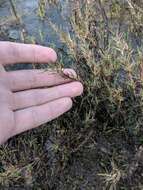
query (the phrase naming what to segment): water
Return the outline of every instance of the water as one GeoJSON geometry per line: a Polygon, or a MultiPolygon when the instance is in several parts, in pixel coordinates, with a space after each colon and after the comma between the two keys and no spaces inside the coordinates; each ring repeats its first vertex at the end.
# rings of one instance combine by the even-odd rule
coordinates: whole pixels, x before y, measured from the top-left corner
{"type": "MultiPolygon", "coordinates": [[[[68,4],[67,1],[60,0],[57,5],[51,5],[46,7],[46,17],[47,19],[43,21],[38,15],[38,11],[39,5],[38,0],[30,0],[32,1],[27,0],[23,1],[24,0],[16,0],[15,3],[17,14],[21,19],[24,27],[29,37],[35,38],[37,42],[41,43],[41,37],[40,37],[39,33],[42,33],[42,38],[43,42],[42,43],[47,44],[47,45],[52,43],[55,44],[55,43],[60,45],[57,36],[51,27],[48,20],[52,21],[52,22],[58,26],[59,26],[64,30],[68,30],[68,22],[67,20],[69,16],[69,12],[66,10],[70,10],[67,8],[68,4]]],[[[5,22],[10,24],[11,20],[13,20],[14,19],[12,15],[11,5],[10,5],[9,1],[0,1],[0,23],[5,22]]],[[[10,28],[14,28],[14,26],[12,27],[10,28]]]]}
{"type": "MultiPolygon", "coordinates": [[[[53,23],[64,31],[70,32],[69,18],[70,16],[70,3],[66,0],[61,0],[56,4],[51,4],[46,6],[45,14],[46,18],[47,19],[44,19],[40,18],[38,10],[39,10],[39,1],[37,0],[24,0],[26,1],[20,0],[15,0],[15,6],[17,13],[18,17],[20,17],[21,23],[22,24],[16,24],[16,19],[13,13],[10,2],[5,0],[0,1],[0,31],[4,31],[3,32],[0,36],[0,40],[7,40],[14,41],[18,42],[22,40],[21,37],[21,32],[24,29],[26,36],[25,35],[26,41],[26,42],[31,43],[35,42],[35,43],[44,45],[52,47],[56,49],[65,49],[64,45],[60,40],[58,35],[53,29],[51,26],[50,22],[52,22],[53,23]]],[[[27,68],[31,68],[31,66],[29,65],[20,66],[16,65],[16,68],[20,69],[27,68]]]]}

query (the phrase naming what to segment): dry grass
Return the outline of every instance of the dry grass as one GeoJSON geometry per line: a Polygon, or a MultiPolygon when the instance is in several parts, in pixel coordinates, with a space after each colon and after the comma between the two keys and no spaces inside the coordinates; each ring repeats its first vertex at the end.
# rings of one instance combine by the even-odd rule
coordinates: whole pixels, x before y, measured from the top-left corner
{"type": "MultiPolygon", "coordinates": [[[[124,3],[118,0],[108,1],[99,1],[85,0],[80,2],[76,0],[73,4],[75,5],[72,11],[72,15],[70,20],[73,32],[69,33],[64,32],[52,23],[53,28],[59,35],[61,41],[67,48],[66,56],[73,63],[72,67],[76,69],[80,80],[83,82],[85,90],[83,96],[74,100],[74,107],[70,112],[47,125],[22,135],[11,140],[0,149],[0,183],[10,189],[10,187],[27,187],[35,189],[62,189],[60,190],[75,189],[107,189],[111,190],[120,189],[124,190],[126,189],[141,190],[143,186],[142,179],[143,163],[141,158],[143,138],[142,133],[143,114],[142,69],[143,60],[142,55],[142,44],[143,34],[142,30],[143,24],[143,16],[142,1],[140,6],[134,1],[129,0],[124,3]]],[[[59,60],[64,66],[64,59],[59,60]]],[[[43,12],[41,18],[46,19],[43,12]]]]}

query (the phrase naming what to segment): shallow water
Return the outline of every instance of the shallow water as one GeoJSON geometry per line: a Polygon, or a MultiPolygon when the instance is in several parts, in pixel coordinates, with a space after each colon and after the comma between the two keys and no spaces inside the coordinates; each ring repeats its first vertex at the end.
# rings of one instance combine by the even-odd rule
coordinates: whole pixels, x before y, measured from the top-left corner
{"type": "MultiPolygon", "coordinates": [[[[42,39],[44,44],[51,44],[49,43],[55,44],[55,42],[58,46],[59,42],[59,41],[56,35],[51,28],[50,24],[49,24],[48,20],[44,20],[44,22],[38,15],[38,11],[39,5],[38,0],[30,0],[32,1],[27,0],[23,1],[24,0],[16,0],[15,2],[15,6],[17,11],[17,15],[21,18],[24,28],[29,36],[30,38],[30,36],[34,38],[40,43],[41,43],[41,38],[39,34],[40,33],[42,33],[42,39]]],[[[51,5],[46,7],[46,17],[58,26],[59,26],[64,30],[68,30],[68,23],[67,19],[69,15],[68,3],[64,0],[60,0],[57,5],[51,5]]],[[[4,22],[5,21],[9,22],[9,19],[11,19],[12,13],[11,6],[9,2],[7,1],[0,1],[0,23],[4,22]]]]}
{"type": "MultiPolygon", "coordinates": [[[[59,0],[58,3],[54,4],[46,5],[45,13],[46,19],[41,19],[38,12],[39,8],[39,0],[24,0],[26,1],[20,0],[15,0],[15,6],[18,17],[20,18],[21,24],[16,24],[16,19],[13,13],[10,2],[6,0],[2,0],[1,2],[0,0],[0,31],[4,31],[0,40],[21,41],[22,41],[21,34],[22,30],[24,29],[26,36],[26,42],[30,42],[52,47],[56,49],[65,49],[64,44],[61,43],[58,36],[49,23],[49,20],[64,31],[70,32],[70,27],[68,17],[69,19],[70,13],[70,5],[69,1],[65,0],[59,0]]],[[[16,69],[31,68],[31,65],[16,65],[15,67],[16,69]]]]}

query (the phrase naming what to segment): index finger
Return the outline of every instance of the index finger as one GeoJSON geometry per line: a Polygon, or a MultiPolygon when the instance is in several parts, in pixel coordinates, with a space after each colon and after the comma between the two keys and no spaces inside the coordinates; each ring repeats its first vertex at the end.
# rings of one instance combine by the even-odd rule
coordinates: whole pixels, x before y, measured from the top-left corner
{"type": "Polygon", "coordinates": [[[39,45],[27,44],[18,43],[8,42],[0,42],[0,64],[7,65],[7,64],[24,63],[42,63],[55,62],[57,58],[57,54],[56,53],[52,48],[44,47],[39,45]]]}

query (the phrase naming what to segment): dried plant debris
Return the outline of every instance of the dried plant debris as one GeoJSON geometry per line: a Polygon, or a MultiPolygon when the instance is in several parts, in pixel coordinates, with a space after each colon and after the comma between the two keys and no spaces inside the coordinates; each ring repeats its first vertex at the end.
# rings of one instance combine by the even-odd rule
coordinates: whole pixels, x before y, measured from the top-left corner
{"type": "MultiPolygon", "coordinates": [[[[54,48],[58,50],[58,62],[54,64],[49,64],[49,68],[44,68],[44,72],[54,73],[58,73],[63,77],[83,82],[84,88],[84,92],[82,96],[74,99],[73,108],[66,114],[42,127],[18,136],[12,139],[0,148],[0,186],[9,189],[21,188],[38,189],[61,190],[77,190],[81,189],[88,190],[119,190],[143,190],[143,92],[143,50],[143,2],[132,0],[97,0],[50,1],[38,0],[39,4],[37,17],[42,23],[51,25],[52,30],[58,37],[63,45],[54,48]],[[47,18],[47,14],[48,7],[53,6],[57,11],[62,11],[62,4],[59,2],[65,2],[64,6],[70,7],[70,15],[67,19],[71,29],[57,25],[52,19],[47,18]],[[69,69],[65,69],[67,61],[69,69]],[[64,51],[60,50],[64,47],[64,51]],[[74,72],[71,68],[74,68],[74,72]]],[[[6,39],[6,35],[0,32],[0,38],[6,39]]],[[[15,13],[17,6],[14,5],[15,13]]]]}

